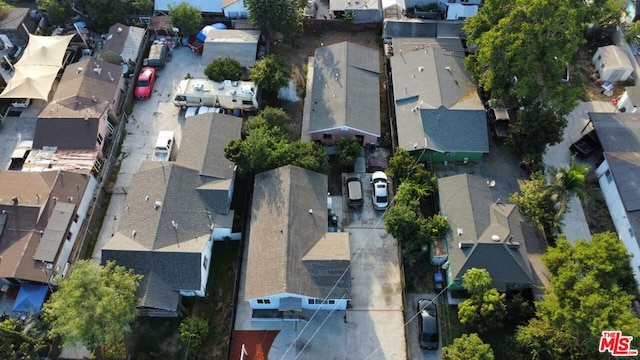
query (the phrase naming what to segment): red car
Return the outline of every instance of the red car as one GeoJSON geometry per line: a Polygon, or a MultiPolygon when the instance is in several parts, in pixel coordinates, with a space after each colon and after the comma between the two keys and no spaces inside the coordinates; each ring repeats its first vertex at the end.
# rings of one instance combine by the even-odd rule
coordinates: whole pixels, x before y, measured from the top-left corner
{"type": "Polygon", "coordinates": [[[134,93],[137,99],[147,99],[151,97],[151,96],[156,79],[156,69],[152,67],[143,67],[138,77],[134,93]]]}

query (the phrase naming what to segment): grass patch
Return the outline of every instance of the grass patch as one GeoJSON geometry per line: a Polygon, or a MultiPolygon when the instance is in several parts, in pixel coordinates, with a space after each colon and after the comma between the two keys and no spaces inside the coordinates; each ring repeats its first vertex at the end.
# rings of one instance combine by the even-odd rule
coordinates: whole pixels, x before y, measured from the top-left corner
{"type": "Polygon", "coordinates": [[[454,305],[449,305],[446,301],[444,298],[441,308],[443,313],[440,320],[441,324],[442,334],[442,346],[444,347],[452,344],[453,340],[459,337],[466,332],[464,326],[460,322],[458,318],[458,307],[454,305]]]}

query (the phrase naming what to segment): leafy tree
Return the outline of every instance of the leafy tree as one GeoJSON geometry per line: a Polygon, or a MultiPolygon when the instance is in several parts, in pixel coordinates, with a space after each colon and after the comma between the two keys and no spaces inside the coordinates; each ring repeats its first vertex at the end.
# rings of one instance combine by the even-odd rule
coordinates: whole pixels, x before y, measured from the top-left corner
{"type": "Polygon", "coordinates": [[[494,355],[490,345],[484,343],[476,333],[471,333],[469,334],[463,334],[460,338],[456,338],[450,346],[443,347],[441,357],[444,360],[494,360],[494,355]]]}
{"type": "Polygon", "coordinates": [[[0,19],[4,19],[5,18],[10,14],[10,10],[13,6],[4,1],[0,1],[0,19]]]}
{"type": "Polygon", "coordinates": [[[277,94],[282,87],[287,86],[292,78],[291,66],[285,58],[277,54],[270,54],[261,59],[256,61],[255,65],[249,68],[249,76],[251,81],[255,82],[259,89],[260,89],[271,94],[277,94]]]}
{"type": "Polygon", "coordinates": [[[190,316],[186,318],[181,322],[179,327],[180,339],[183,343],[187,345],[189,349],[199,349],[206,339],[209,332],[209,324],[207,319],[203,318],[190,316]]]}
{"type": "Polygon", "coordinates": [[[527,107],[537,103],[549,108],[559,116],[564,116],[574,108],[581,89],[566,86],[562,81],[565,63],[570,61],[584,42],[583,31],[584,24],[580,9],[584,4],[569,0],[549,1],[545,0],[525,1],[488,0],[476,16],[470,18],[465,22],[463,30],[467,35],[467,42],[478,46],[475,56],[465,58],[465,65],[482,88],[491,91],[493,97],[515,105],[527,107]]]}
{"type": "Polygon", "coordinates": [[[504,302],[506,295],[499,293],[496,289],[491,287],[491,278],[487,270],[483,269],[472,268],[466,271],[463,277],[463,287],[470,293],[470,297],[462,302],[458,306],[458,316],[461,323],[471,328],[484,332],[501,325],[502,320],[506,314],[506,307],[504,302]]]}
{"type": "Polygon", "coordinates": [[[361,155],[363,150],[362,147],[361,140],[355,137],[350,138],[339,138],[335,145],[335,149],[338,159],[339,164],[343,166],[353,166],[357,158],[361,155]]]}
{"type": "Polygon", "coordinates": [[[186,2],[181,2],[178,6],[169,5],[169,15],[172,25],[178,28],[181,34],[189,36],[197,34],[202,28],[203,20],[201,12],[197,7],[193,6],[186,2]]]}
{"type": "Polygon", "coordinates": [[[434,240],[438,239],[445,235],[449,228],[449,224],[447,219],[445,215],[440,214],[436,214],[428,220],[427,225],[427,232],[433,241],[434,240]]]}
{"type": "Polygon", "coordinates": [[[228,57],[223,59],[222,57],[217,57],[219,58],[208,64],[204,71],[204,73],[209,79],[217,82],[221,82],[225,80],[231,80],[235,81],[240,79],[242,75],[242,69],[240,63],[236,60],[228,57]]]}
{"type": "Polygon", "coordinates": [[[302,29],[302,13],[300,10],[307,6],[303,1],[291,0],[246,0],[245,5],[248,10],[248,20],[259,29],[274,33],[280,31],[283,35],[285,41],[294,44],[295,38],[302,29]]]}
{"type": "Polygon", "coordinates": [[[604,359],[610,356],[598,353],[598,344],[602,331],[613,329],[618,330],[637,339],[640,334],[640,320],[633,315],[631,308],[633,297],[626,291],[635,290],[636,286],[629,263],[630,257],[624,246],[615,233],[594,234],[591,241],[578,240],[572,246],[563,235],[558,239],[556,247],[549,249],[542,259],[549,270],[551,286],[543,300],[537,303],[536,317],[526,325],[518,328],[516,339],[523,348],[542,359],[604,359]]]}
{"type": "Polygon", "coordinates": [[[565,118],[556,114],[550,109],[545,107],[539,103],[537,103],[518,111],[516,119],[509,124],[509,134],[505,142],[506,146],[515,154],[519,157],[522,165],[533,171],[542,170],[542,157],[547,145],[553,145],[562,141],[563,130],[566,126],[567,122],[565,118]]]}
{"type": "Polygon", "coordinates": [[[426,199],[434,190],[430,183],[418,183],[412,180],[403,182],[399,185],[396,194],[394,198],[394,203],[412,204],[416,207],[416,211],[420,211],[420,206],[422,201],[426,199]]]}
{"type": "Polygon", "coordinates": [[[286,125],[286,117],[281,109],[271,109],[263,117],[258,116],[248,122],[246,135],[243,139],[231,141],[225,149],[226,158],[238,165],[239,173],[245,174],[261,172],[290,164],[300,166],[318,172],[327,173],[329,167],[327,154],[320,146],[314,143],[307,143],[298,141],[290,143],[291,134],[284,131],[276,124],[286,125]]]}
{"type": "Polygon", "coordinates": [[[515,192],[509,196],[509,201],[517,204],[521,212],[527,216],[531,222],[543,230],[546,235],[551,235],[561,224],[556,215],[555,203],[553,200],[553,194],[545,176],[540,172],[536,172],[531,175],[529,180],[524,182],[521,186],[521,194],[515,192]]]}
{"type": "Polygon", "coordinates": [[[292,143],[280,153],[278,167],[290,164],[298,166],[317,172],[327,174],[329,167],[328,157],[324,149],[318,144],[314,142],[309,142],[297,141],[292,143]]]}
{"type": "Polygon", "coordinates": [[[68,21],[70,13],[70,9],[68,5],[60,1],[56,0],[43,0],[40,5],[40,9],[46,13],[52,25],[58,25],[63,24],[68,21]]]}
{"type": "Polygon", "coordinates": [[[414,201],[413,204],[397,203],[393,206],[387,209],[384,214],[385,227],[388,233],[398,240],[403,245],[403,257],[407,263],[412,264],[416,261],[420,253],[421,246],[423,245],[426,238],[426,220],[416,211],[418,203],[414,201]]]}
{"type": "Polygon", "coordinates": [[[437,178],[426,170],[424,163],[420,163],[406,150],[401,148],[397,148],[394,151],[394,155],[389,160],[389,164],[386,173],[395,180],[395,183],[399,185],[406,180],[412,180],[416,183],[430,183],[431,188],[436,189],[437,178]]]}
{"type": "Polygon", "coordinates": [[[73,345],[82,344],[92,351],[99,353],[106,344],[107,348],[124,340],[124,336],[131,331],[131,324],[136,318],[137,314],[135,293],[142,276],[117,265],[113,262],[109,262],[104,266],[99,266],[88,260],[79,260],[75,265],[73,271],[69,277],[62,279],[58,279],[59,287],[44,305],[43,309],[44,319],[51,327],[50,333],[54,336],[59,336],[65,345],[73,345]]]}
{"type": "Polygon", "coordinates": [[[0,322],[0,358],[5,359],[27,359],[42,358],[46,357],[49,351],[47,344],[46,328],[44,331],[35,317],[28,319],[25,323],[16,319],[10,318],[0,322]]]}
{"type": "Polygon", "coordinates": [[[272,129],[276,128],[283,132],[283,135],[292,140],[298,134],[294,134],[293,129],[293,124],[288,114],[281,108],[276,108],[267,106],[256,116],[245,123],[245,132],[249,132],[257,128],[265,126],[272,129]]]}
{"type": "Polygon", "coordinates": [[[75,2],[76,7],[89,15],[89,23],[92,28],[97,31],[107,31],[109,27],[116,23],[126,23],[129,14],[133,13],[135,9],[130,1],[124,0],[79,0],[75,2]]]}

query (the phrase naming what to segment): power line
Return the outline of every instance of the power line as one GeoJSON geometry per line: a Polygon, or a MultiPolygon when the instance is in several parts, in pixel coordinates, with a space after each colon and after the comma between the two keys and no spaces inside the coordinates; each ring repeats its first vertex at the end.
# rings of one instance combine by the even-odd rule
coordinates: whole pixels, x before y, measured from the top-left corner
{"type": "MultiPolygon", "coordinates": [[[[348,265],[339,278],[334,284],[323,300],[322,304],[314,312],[300,332],[296,336],[292,342],[280,358],[280,360],[283,360],[286,355],[291,349],[321,309],[321,306],[327,302],[330,295],[351,268],[354,260],[358,258],[371,238],[374,230],[377,229],[380,223],[384,218],[384,216],[390,207],[395,201],[395,196],[376,222],[373,228],[372,227],[365,241],[352,258],[348,265]]],[[[301,350],[296,356],[297,359],[310,342],[315,335],[324,325],[328,317],[327,317],[316,330],[312,336],[312,337],[307,340],[301,350]]],[[[413,170],[417,165],[427,149],[423,148],[419,157],[417,157],[411,166],[410,170],[413,170]]],[[[367,357],[368,358],[380,349],[381,345],[367,357]]],[[[403,181],[409,177],[408,173],[403,181]]],[[[330,313],[330,314],[335,311],[335,307],[330,313]]],[[[447,289],[447,285],[443,290],[443,291],[447,289]]],[[[414,315],[413,319],[417,315],[414,315]]],[[[438,295],[442,293],[441,291],[438,295]]],[[[402,327],[406,326],[406,324],[402,327]]]]}

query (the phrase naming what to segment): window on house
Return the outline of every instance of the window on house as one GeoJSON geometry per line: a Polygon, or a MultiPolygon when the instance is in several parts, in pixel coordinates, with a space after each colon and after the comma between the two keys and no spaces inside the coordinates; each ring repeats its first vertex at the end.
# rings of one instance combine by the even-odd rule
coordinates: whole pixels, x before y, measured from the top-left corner
{"type": "Polygon", "coordinates": [[[100,134],[98,134],[97,137],[97,141],[99,145],[101,145],[103,141],[103,136],[100,134]]]}
{"type": "Polygon", "coordinates": [[[258,299],[257,302],[259,304],[270,304],[270,300],[268,299],[258,299]]]}
{"type": "Polygon", "coordinates": [[[243,100],[242,103],[244,105],[253,105],[253,102],[250,100],[243,100]]]}
{"type": "Polygon", "coordinates": [[[328,304],[335,304],[335,300],[328,300],[328,304]]]}
{"type": "Polygon", "coordinates": [[[74,217],[73,221],[77,223],[79,219],[79,214],[76,213],[74,216],[74,217]]]}
{"type": "Polygon", "coordinates": [[[203,262],[203,267],[206,271],[207,267],[208,259],[205,255],[203,262]]]}
{"type": "Polygon", "coordinates": [[[610,184],[613,180],[613,178],[610,170],[609,169],[605,172],[605,176],[606,178],[608,183],[610,184]]]}
{"type": "Polygon", "coordinates": [[[70,240],[72,236],[72,232],[68,232],[66,238],[66,240],[70,240]]]}
{"type": "Polygon", "coordinates": [[[597,59],[600,60],[602,59],[601,55],[599,55],[597,59]]]}
{"type": "Polygon", "coordinates": [[[333,135],[331,134],[323,134],[323,139],[332,139],[333,137],[333,135]]]}
{"type": "Polygon", "coordinates": [[[632,228],[630,226],[628,229],[629,233],[632,238],[634,237],[634,232],[632,228]]]}

